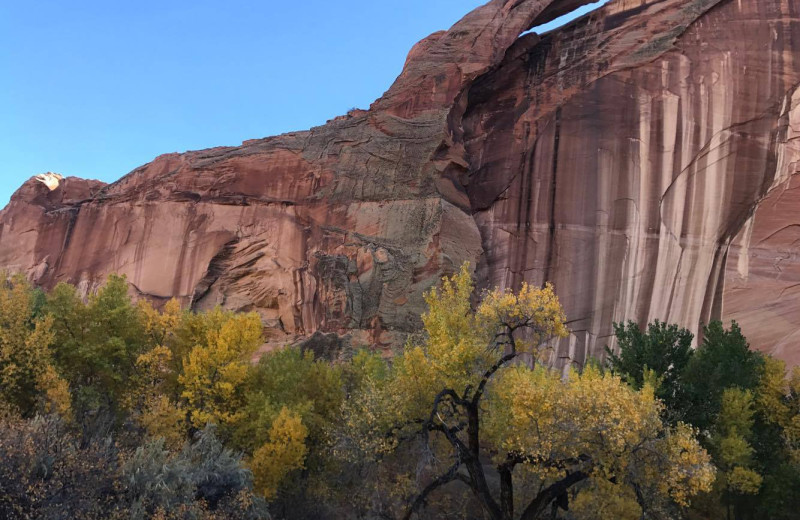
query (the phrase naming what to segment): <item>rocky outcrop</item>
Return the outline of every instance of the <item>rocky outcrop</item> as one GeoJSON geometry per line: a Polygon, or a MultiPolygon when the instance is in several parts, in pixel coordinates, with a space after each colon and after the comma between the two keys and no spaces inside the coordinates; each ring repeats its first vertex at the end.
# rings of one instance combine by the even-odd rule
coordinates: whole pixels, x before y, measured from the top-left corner
{"type": "Polygon", "coordinates": [[[310,131],[245,142],[242,146],[162,156],[108,186],[67,178],[50,185],[31,179],[0,214],[0,266],[25,272],[44,287],[65,280],[90,290],[112,272],[126,274],[134,291],[158,302],[173,297],[199,310],[216,305],[259,312],[276,343],[312,336],[336,344],[334,333],[352,343],[388,346],[419,327],[423,291],[464,261],[472,261],[482,287],[553,281],[566,310],[573,334],[555,347],[554,361],[598,355],[610,340],[611,321],[663,319],[695,329],[712,318],[738,319],[754,345],[797,363],[800,359],[795,333],[800,316],[800,266],[794,250],[800,239],[800,206],[794,204],[800,131],[800,66],[793,57],[800,51],[800,7],[784,0],[616,0],[557,31],[541,35],[526,31],[590,1],[570,0],[494,0],[466,16],[450,30],[431,35],[413,48],[396,83],[366,111],[357,110],[310,131]]]}
{"type": "Polygon", "coordinates": [[[51,191],[57,189],[64,178],[62,175],[56,173],[50,172],[45,173],[37,175],[35,179],[44,184],[51,191]]]}

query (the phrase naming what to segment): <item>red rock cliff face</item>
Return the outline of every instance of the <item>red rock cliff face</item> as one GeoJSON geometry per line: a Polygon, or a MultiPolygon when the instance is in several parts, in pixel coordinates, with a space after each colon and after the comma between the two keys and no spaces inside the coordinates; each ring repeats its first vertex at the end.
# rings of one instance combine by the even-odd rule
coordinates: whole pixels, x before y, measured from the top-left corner
{"type": "Polygon", "coordinates": [[[465,260],[471,261],[483,286],[554,281],[574,334],[557,346],[555,357],[581,361],[610,342],[611,321],[663,319],[696,329],[712,318],[737,318],[753,345],[799,362],[800,263],[795,252],[800,239],[800,199],[794,192],[800,148],[800,63],[800,6],[785,0],[619,0],[555,32],[539,36],[522,32],[588,2],[577,0],[495,0],[474,11],[448,31],[433,34],[412,49],[400,78],[368,111],[356,111],[310,131],[246,142],[241,146],[162,156],[108,186],[76,179],[62,180],[54,190],[34,179],[24,185],[0,215],[0,266],[25,272],[44,287],[65,280],[90,290],[112,272],[126,273],[134,291],[158,301],[175,296],[198,310],[216,305],[259,312],[278,342],[320,331],[352,335],[352,342],[385,345],[418,328],[424,290],[465,260]]]}
{"type": "Polygon", "coordinates": [[[531,45],[520,40],[497,70],[482,77],[469,88],[469,105],[462,122],[469,166],[463,177],[486,251],[480,275],[487,283],[513,286],[522,280],[553,281],[567,309],[573,336],[561,346],[560,354],[579,359],[598,353],[610,339],[610,322],[633,319],[643,323],[657,318],[681,324],[695,331],[710,319],[738,319],[753,345],[797,362],[800,346],[792,337],[800,321],[796,251],[799,209],[790,192],[800,155],[797,140],[800,69],[795,59],[800,45],[800,3],[780,1],[664,1],[658,2],[617,2],[531,45]]]}

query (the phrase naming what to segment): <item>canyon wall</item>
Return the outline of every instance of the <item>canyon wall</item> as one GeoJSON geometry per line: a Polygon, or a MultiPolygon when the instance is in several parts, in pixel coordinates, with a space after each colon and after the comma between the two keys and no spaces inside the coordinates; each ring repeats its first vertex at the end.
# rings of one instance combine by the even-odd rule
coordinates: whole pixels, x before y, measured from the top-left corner
{"type": "Polygon", "coordinates": [[[617,0],[556,31],[540,35],[528,30],[589,2],[577,0],[494,0],[467,15],[450,30],[433,34],[412,48],[400,78],[369,110],[356,110],[309,131],[249,141],[239,146],[162,156],[109,185],[73,178],[32,178],[0,214],[0,267],[23,272],[45,288],[66,280],[89,292],[111,272],[126,274],[135,294],[160,302],[173,297],[198,310],[216,305],[259,312],[274,344],[296,341],[317,332],[334,333],[352,343],[388,348],[419,327],[423,292],[464,261],[471,261],[481,288],[553,281],[566,310],[572,335],[555,346],[553,362],[582,361],[612,343],[611,322],[624,320],[676,322],[696,332],[710,319],[737,319],[754,347],[800,363],[800,264],[795,249],[800,240],[800,138],[800,63],[800,5],[789,0],[617,0]]]}

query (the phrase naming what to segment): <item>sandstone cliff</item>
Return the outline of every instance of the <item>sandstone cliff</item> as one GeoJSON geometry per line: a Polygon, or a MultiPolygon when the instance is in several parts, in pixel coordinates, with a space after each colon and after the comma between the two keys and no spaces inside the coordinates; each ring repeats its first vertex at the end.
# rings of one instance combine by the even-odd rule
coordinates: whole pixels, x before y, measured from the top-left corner
{"type": "Polygon", "coordinates": [[[800,4],[787,0],[617,0],[556,31],[538,36],[526,31],[588,2],[580,0],[493,0],[445,31],[433,34],[413,48],[396,83],[366,111],[356,111],[309,131],[244,142],[242,146],[162,156],[110,185],[76,179],[31,179],[0,214],[0,267],[23,271],[44,287],[67,280],[89,290],[111,272],[126,273],[134,291],[159,302],[174,296],[199,310],[216,305],[259,312],[276,342],[292,341],[318,331],[349,335],[353,342],[385,347],[419,326],[423,291],[464,260],[472,261],[482,286],[553,282],[565,306],[573,335],[557,346],[555,357],[581,361],[610,342],[611,321],[663,319],[695,329],[712,318],[737,319],[754,345],[796,363],[800,360],[800,259],[800,197],[797,193],[800,138],[800,4]]]}

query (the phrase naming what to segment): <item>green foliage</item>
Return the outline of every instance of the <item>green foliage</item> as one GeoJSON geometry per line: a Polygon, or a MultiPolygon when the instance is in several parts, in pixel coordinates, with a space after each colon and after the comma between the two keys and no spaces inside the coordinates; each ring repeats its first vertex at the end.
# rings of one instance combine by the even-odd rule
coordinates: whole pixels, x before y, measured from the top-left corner
{"type": "Polygon", "coordinates": [[[108,412],[117,416],[121,411],[120,406],[135,370],[137,357],[146,350],[145,336],[137,308],[128,297],[126,278],[112,275],[101,289],[88,297],[88,302],[82,301],[75,287],[61,283],[48,296],[44,310],[53,317],[53,356],[58,369],[68,382],[73,396],[73,403],[79,416],[86,416],[108,412]]]}
{"type": "MultiPolygon", "coordinates": [[[[246,384],[246,402],[242,418],[232,429],[232,443],[252,456],[248,462],[254,473],[257,489],[266,496],[291,504],[308,500],[306,495],[313,492],[309,487],[326,487],[320,480],[330,464],[328,430],[337,420],[345,395],[344,371],[352,378],[359,377],[362,372],[349,363],[345,367],[331,364],[323,360],[315,360],[311,351],[303,353],[300,349],[288,347],[264,355],[251,371],[246,384]],[[304,470],[308,476],[300,481],[300,470],[304,470]]],[[[369,366],[375,365],[370,356],[355,356],[369,366]]]]}
{"type": "MultiPolygon", "coordinates": [[[[692,496],[711,487],[715,470],[689,427],[668,428],[660,418],[661,407],[648,384],[636,392],[612,374],[589,368],[563,379],[558,372],[520,362],[522,353],[536,359],[550,338],[567,336],[564,314],[552,287],[534,288],[524,284],[518,293],[497,290],[486,293],[474,311],[471,305],[473,286],[467,266],[425,296],[430,310],[422,316],[426,334],[423,342],[408,344],[384,377],[366,377],[364,387],[344,405],[344,420],[336,444],[337,452],[350,463],[372,459],[384,460],[391,469],[381,491],[396,498],[384,507],[411,517],[432,500],[434,492],[456,480],[465,483],[488,519],[535,518],[563,506],[588,482],[595,482],[591,489],[620,495],[615,485],[625,488],[624,496],[646,497],[648,509],[660,502],[686,505],[692,496]],[[429,476],[421,481],[414,477],[421,473],[429,476]]],[[[609,500],[611,508],[637,509],[609,500]]]]}
{"type": "Polygon", "coordinates": [[[61,411],[66,412],[69,407],[69,400],[63,393],[63,382],[52,366],[50,347],[53,341],[52,318],[41,316],[41,293],[34,290],[22,276],[17,276],[7,279],[4,273],[0,273],[0,334],[0,401],[8,408],[28,418],[49,401],[61,411]]]}
{"type": "Polygon", "coordinates": [[[764,361],[762,354],[750,349],[747,341],[736,322],[732,323],[730,329],[726,330],[721,322],[713,322],[704,328],[703,341],[687,365],[681,378],[683,396],[680,404],[682,415],[687,422],[704,431],[711,428],[721,408],[722,396],[726,389],[734,387],[746,390],[754,390],[758,385],[763,371],[764,361]]]}
{"type": "Polygon", "coordinates": [[[750,350],[737,324],[710,323],[697,350],[692,352],[690,332],[658,321],[641,330],[633,323],[615,325],[620,350],[603,365],[590,361],[581,372],[554,372],[537,362],[552,337],[566,336],[565,317],[552,287],[522,286],[518,292],[490,290],[478,302],[467,266],[426,295],[425,329],[391,359],[362,348],[332,364],[290,346],[253,359],[263,340],[260,317],[217,309],[199,314],[182,309],[176,300],[159,307],[130,299],[125,278],[114,277],[84,300],[75,288],[62,283],[47,295],[16,276],[0,286],[0,518],[124,518],[199,519],[266,518],[266,502],[282,518],[429,516],[439,518],[560,518],[564,519],[718,517],[791,519],[800,507],[800,371],[750,350]]]}
{"type": "Polygon", "coordinates": [[[238,446],[247,451],[252,452],[267,440],[267,433],[273,422],[283,408],[287,408],[299,417],[309,430],[310,440],[316,444],[321,443],[325,428],[332,423],[338,414],[344,398],[341,368],[321,360],[315,360],[311,352],[302,353],[298,348],[287,348],[265,354],[251,372],[247,382],[247,391],[245,412],[246,418],[241,421],[234,436],[238,446]]]}
{"type": "Polygon", "coordinates": [[[770,467],[770,471],[765,474],[757,509],[757,514],[753,518],[767,518],[771,520],[795,520],[800,510],[800,465],[787,461],[781,461],[770,467]]]}
{"type": "Polygon", "coordinates": [[[664,402],[668,419],[675,423],[680,418],[675,416],[678,409],[681,396],[680,377],[692,356],[692,333],[675,325],[669,325],[657,320],[647,326],[647,331],[642,331],[636,323],[630,321],[626,324],[615,322],[614,327],[619,353],[614,353],[607,347],[607,362],[612,371],[618,374],[635,388],[641,389],[644,384],[646,371],[650,370],[659,377],[655,395],[664,402]]]}
{"type": "Polygon", "coordinates": [[[729,329],[725,329],[721,322],[713,322],[704,328],[702,342],[694,353],[691,348],[692,334],[684,329],[655,320],[644,332],[634,323],[613,325],[619,346],[619,354],[608,351],[608,366],[636,388],[641,388],[648,373],[658,381],[656,394],[665,404],[666,418],[672,422],[685,421],[705,431],[711,428],[721,406],[721,398],[725,389],[731,387],[754,389],[758,384],[762,372],[763,356],[751,350],[738,325],[734,321],[729,329]]]}
{"type": "Polygon", "coordinates": [[[714,458],[722,472],[719,485],[725,486],[725,492],[743,495],[754,495],[758,493],[763,479],[761,475],[752,469],[754,449],[751,444],[753,436],[754,417],[755,413],[753,391],[730,388],[723,390],[720,411],[715,421],[714,428],[710,441],[714,458]]]}
{"type": "MultiPolygon", "coordinates": [[[[662,382],[672,380],[675,388],[663,400],[673,409],[670,417],[682,417],[700,429],[699,439],[709,450],[720,473],[713,490],[695,502],[694,513],[710,518],[721,517],[729,514],[738,518],[793,518],[800,507],[800,496],[788,491],[800,485],[800,459],[797,455],[799,447],[800,370],[795,370],[787,377],[785,364],[752,351],[736,323],[726,330],[720,322],[715,322],[704,328],[703,341],[680,369],[674,363],[655,365],[657,369],[646,377],[662,382]]],[[[633,375],[643,362],[625,364],[640,357],[623,352],[609,363],[616,370],[633,375]]],[[[623,336],[620,343],[646,345],[647,341],[629,323],[628,327],[617,327],[617,333],[623,336]]],[[[656,323],[657,330],[676,329],[656,323]]],[[[642,347],[632,349],[637,352],[646,352],[648,348],[642,347]]],[[[634,385],[640,384],[633,377],[626,377],[634,385]]]]}
{"type": "Polygon", "coordinates": [[[387,361],[380,355],[367,349],[360,349],[355,353],[350,362],[342,367],[346,390],[347,394],[352,394],[362,390],[369,381],[382,381],[386,379],[389,373],[389,367],[387,361]]]}

